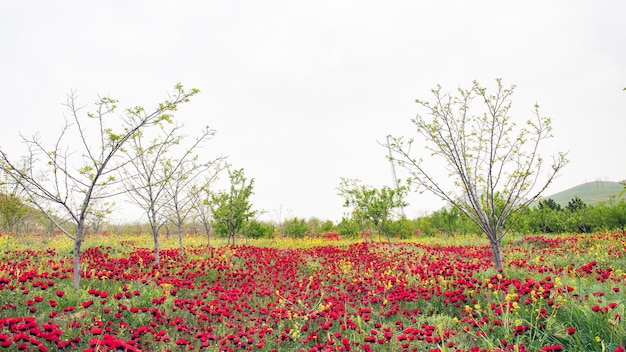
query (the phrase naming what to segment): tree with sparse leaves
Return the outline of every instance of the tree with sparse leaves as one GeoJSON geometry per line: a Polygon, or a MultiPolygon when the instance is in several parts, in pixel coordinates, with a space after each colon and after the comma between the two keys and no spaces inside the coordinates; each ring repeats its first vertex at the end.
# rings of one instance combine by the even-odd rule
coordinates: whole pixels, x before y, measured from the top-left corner
{"type": "MultiPolygon", "coordinates": [[[[168,220],[174,218],[174,222],[182,222],[183,205],[181,192],[199,175],[198,171],[210,170],[217,162],[200,163],[194,152],[215,135],[215,130],[206,127],[201,132],[200,136],[188,145],[184,145],[185,136],[180,133],[182,125],[162,125],[155,138],[146,142],[146,135],[139,133],[134,135],[125,151],[131,161],[123,170],[124,178],[124,186],[131,201],[137,205],[144,211],[149,223],[153,239],[155,263],[160,263],[160,247],[159,234],[162,228],[168,220]]],[[[182,253],[182,223],[179,227],[179,237],[182,253]]]]}
{"type": "Polygon", "coordinates": [[[211,239],[213,215],[211,203],[211,200],[213,192],[211,189],[212,184],[211,184],[210,180],[205,179],[205,182],[201,182],[198,184],[192,185],[192,188],[189,194],[191,198],[191,210],[192,216],[195,222],[200,224],[204,230],[207,240],[207,246],[211,247],[211,239]]]}
{"type": "Polygon", "coordinates": [[[364,185],[358,180],[341,178],[341,182],[339,188],[339,195],[344,198],[344,207],[352,207],[352,214],[355,219],[362,224],[362,228],[368,227],[364,224],[368,223],[378,230],[379,235],[384,233],[390,243],[390,233],[389,224],[392,220],[395,209],[408,205],[404,200],[409,189],[405,186],[400,186],[393,188],[384,186],[380,189],[364,185]]]}
{"type": "Polygon", "coordinates": [[[183,234],[183,226],[188,219],[193,215],[194,205],[199,194],[210,184],[216,180],[219,174],[223,169],[223,157],[218,157],[208,162],[200,163],[197,157],[188,160],[182,159],[179,166],[173,173],[166,184],[166,193],[169,200],[166,204],[166,211],[169,215],[169,221],[176,227],[179,243],[179,252],[182,257],[184,255],[183,234]],[[201,185],[197,180],[203,177],[201,185]]]}
{"type": "Polygon", "coordinates": [[[457,94],[444,93],[440,86],[432,90],[433,97],[432,101],[416,100],[425,111],[426,115],[418,114],[412,121],[417,131],[418,138],[391,137],[387,147],[392,149],[392,159],[410,172],[410,181],[421,191],[428,190],[464,213],[484,232],[490,243],[495,267],[502,270],[502,240],[518,214],[536,199],[551,184],[555,177],[568,162],[564,153],[558,153],[547,167],[539,148],[544,141],[552,136],[551,119],[540,115],[539,106],[535,105],[531,116],[521,128],[516,125],[510,113],[512,96],[515,86],[505,88],[497,78],[495,92],[491,92],[474,81],[469,89],[458,88],[457,94]],[[423,155],[424,150],[432,161],[436,160],[437,164],[425,162],[423,155]],[[437,176],[438,170],[447,171],[447,175],[437,176]]]}
{"type": "Polygon", "coordinates": [[[186,90],[179,83],[167,99],[150,112],[139,106],[128,108],[112,124],[110,120],[117,112],[117,100],[106,97],[100,98],[96,103],[95,111],[82,114],[82,109],[77,103],[76,93],[69,94],[66,104],[71,119],[66,120],[58,137],[51,146],[47,146],[38,134],[21,138],[28,149],[25,157],[15,160],[10,158],[6,150],[0,149],[0,166],[13,182],[19,185],[30,202],[40,210],[69,238],[74,242],[73,255],[73,288],[78,290],[80,283],[81,265],[80,261],[81,247],[87,231],[87,220],[91,214],[98,210],[96,206],[100,201],[119,194],[124,191],[118,187],[121,180],[117,177],[120,169],[130,161],[119,152],[124,150],[128,141],[148,128],[169,122],[180,104],[187,102],[189,98],[198,93],[196,89],[186,90]]]}

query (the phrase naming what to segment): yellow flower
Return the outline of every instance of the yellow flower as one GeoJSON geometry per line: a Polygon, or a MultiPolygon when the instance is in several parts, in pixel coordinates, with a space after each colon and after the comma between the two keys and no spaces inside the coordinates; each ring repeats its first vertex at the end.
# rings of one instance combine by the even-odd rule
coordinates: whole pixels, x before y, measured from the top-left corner
{"type": "Polygon", "coordinates": [[[597,343],[601,342],[601,338],[598,336],[595,337],[596,342],[599,342],[597,343]]]}
{"type": "Polygon", "coordinates": [[[506,295],[505,300],[508,302],[514,301],[517,296],[517,294],[515,293],[510,293],[506,295]]]}

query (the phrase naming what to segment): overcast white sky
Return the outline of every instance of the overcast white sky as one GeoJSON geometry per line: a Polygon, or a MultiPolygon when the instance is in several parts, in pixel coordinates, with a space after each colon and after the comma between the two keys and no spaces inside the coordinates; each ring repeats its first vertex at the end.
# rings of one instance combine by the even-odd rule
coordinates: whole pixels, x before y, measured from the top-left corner
{"type": "MultiPolygon", "coordinates": [[[[617,181],[626,178],[625,136],[626,121],[626,2],[622,1],[375,1],[356,0],[276,1],[117,1],[1,1],[0,8],[0,100],[3,112],[0,147],[19,155],[19,132],[28,135],[40,131],[55,136],[63,121],[65,95],[74,88],[83,104],[92,104],[100,93],[119,99],[122,106],[142,105],[149,108],[163,99],[177,81],[202,91],[175,115],[190,130],[209,124],[218,133],[203,151],[209,156],[228,155],[230,163],[255,179],[254,206],[268,211],[267,217],[276,220],[282,208],[282,216],[317,217],[337,221],[345,211],[336,190],[341,177],[356,178],[375,186],[392,185],[391,166],[385,158],[387,151],[378,144],[387,134],[413,136],[410,120],[419,110],[415,98],[429,98],[429,90],[439,84],[450,91],[476,80],[492,88],[495,77],[518,86],[513,100],[520,123],[527,119],[535,101],[541,105],[543,114],[553,118],[555,138],[548,147],[569,152],[570,164],[546,193],[554,193],[586,181],[603,180],[617,181]]],[[[406,214],[412,217],[442,205],[428,195],[411,194],[406,214]]]]}

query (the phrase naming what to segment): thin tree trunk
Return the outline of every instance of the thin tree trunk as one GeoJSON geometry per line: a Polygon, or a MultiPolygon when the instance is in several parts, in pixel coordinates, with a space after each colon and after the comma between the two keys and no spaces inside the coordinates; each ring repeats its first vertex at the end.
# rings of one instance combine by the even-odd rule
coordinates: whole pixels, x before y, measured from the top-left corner
{"type": "Polygon", "coordinates": [[[209,247],[211,246],[210,233],[211,231],[210,226],[209,226],[205,224],[205,231],[207,239],[207,246],[209,247]]]}
{"type": "MultiPolygon", "coordinates": [[[[362,233],[362,235],[365,240],[365,242],[368,242],[367,238],[367,234],[366,229],[367,231],[365,224],[362,222],[360,222],[362,233]]],[[[373,243],[373,240],[370,233],[370,242],[373,243]]]]}
{"type": "Polygon", "coordinates": [[[179,249],[179,253],[181,257],[185,255],[183,243],[183,233],[182,226],[181,224],[178,228],[179,249]]]}
{"type": "Polygon", "coordinates": [[[151,224],[150,224],[153,236],[154,246],[154,253],[155,261],[154,259],[155,264],[160,264],[159,245],[159,227],[157,221],[157,216],[156,211],[153,207],[150,214],[151,218],[151,224]]]}
{"type": "Polygon", "coordinates": [[[158,231],[153,230],[154,250],[155,261],[154,259],[155,264],[160,264],[159,245],[158,231]]]}
{"type": "Polygon", "coordinates": [[[503,270],[502,248],[502,245],[501,240],[494,240],[490,239],[490,245],[492,253],[493,260],[496,268],[498,271],[503,270]]]}
{"type": "Polygon", "coordinates": [[[73,277],[72,286],[74,290],[78,289],[80,285],[81,273],[81,264],[80,259],[82,239],[80,237],[80,231],[76,236],[74,243],[73,256],[73,277]]]}
{"type": "Polygon", "coordinates": [[[384,233],[385,233],[386,237],[387,237],[388,243],[391,243],[390,235],[389,232],[384,225],[385,224],[381,225],[381,228],[384,233]]]}

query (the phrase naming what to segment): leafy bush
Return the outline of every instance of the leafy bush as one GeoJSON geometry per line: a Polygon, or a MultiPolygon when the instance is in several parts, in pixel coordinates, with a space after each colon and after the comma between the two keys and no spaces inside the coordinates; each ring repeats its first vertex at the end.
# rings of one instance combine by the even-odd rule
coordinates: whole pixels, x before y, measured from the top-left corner
{"type": "Polygon", "coordinates": [[[298,238],[302,238],[308,231],[308,226],[306,220],[302,218],[302,219],[295,217],[290,220],[286,221],[283,225],[283,234],[289,237],[298,238]]]}
{"type": "Polygon", "coordinates": [[[256,239],[265,238],[271,238],[273,234],[275,229],[274,225],[270,224],[261,223],[257,221],[253,220],[249,221],[245,229],[245,233],[248,237],[256,239]]]}

